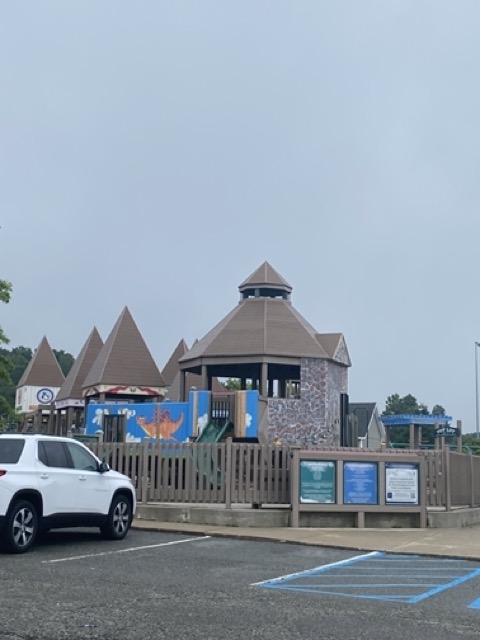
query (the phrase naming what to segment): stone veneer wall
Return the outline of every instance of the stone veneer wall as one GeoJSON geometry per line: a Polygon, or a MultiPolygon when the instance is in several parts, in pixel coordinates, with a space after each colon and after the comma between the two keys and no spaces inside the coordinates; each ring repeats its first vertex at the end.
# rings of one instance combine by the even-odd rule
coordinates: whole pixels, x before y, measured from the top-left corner
{"type": "Polygon", "coordinates": [[[348,368],[331,361],[313,358],[302,358],[301,363],[301,399],[268,398],[268,441],[273,442],[277,437],[284,443],[302,445],[311,442],[328,446],[335,446],[339,445],[340,427],[340,392],[347,392],[348,382],[348,368]]]}

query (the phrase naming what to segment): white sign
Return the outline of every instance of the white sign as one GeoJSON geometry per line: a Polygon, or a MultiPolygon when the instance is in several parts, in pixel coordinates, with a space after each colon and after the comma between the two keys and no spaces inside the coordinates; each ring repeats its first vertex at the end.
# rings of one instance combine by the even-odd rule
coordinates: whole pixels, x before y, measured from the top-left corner
{"type": "Polygon", "coordinates": [[[411,463],[386,463],[385,468],[385,497],[386,503],[419,504],[419,469],[417,464],[411,463]]]}
{"type": "Polygon", "coordinates": [[[20,413],[27,413],[36,411],[44,406],[50,405],[59,391],[60,387],[30,386],[24,386],[16,390],[16,410],[20,413]]]}

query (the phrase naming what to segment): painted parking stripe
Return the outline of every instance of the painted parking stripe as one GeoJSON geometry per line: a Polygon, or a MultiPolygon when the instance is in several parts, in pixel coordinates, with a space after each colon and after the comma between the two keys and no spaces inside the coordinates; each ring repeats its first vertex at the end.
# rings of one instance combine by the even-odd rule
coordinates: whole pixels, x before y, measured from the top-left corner
{"type": "Polygon", "coordinates": [[[274,579],[254,583],[250,586],[267,586],[269,587],[300,576],[312,575],[316,573],[337,567],[348,565],[362,559],[376,556],[380,554],[381,552],[374,551],[366,554],[364,554],[350,558],[321,566],[308,570],[285,575],[274,579]]]}
{"type": "Polygon", "coordinates": [[[480,598],[478,598],[471,603],[470,602],[469,608],[476,609],[480,609],[480,598]]]}
{"type": "MultiPolygon", "coordinates": [[[[414,604],[480,575],[480,565],[459,559],[427,558],[416,555],[387,554],[383,552],[374,552],[309,570],[261,582],[255,585],[269,588],[359,598],[392,601],[414,604]]],[[[480,599],[472,603],[470,608],[480,608],[480,599]]]]}
{"type": "Polygon", "coordinates": [[[132,552],[145,550],[193,542],[209,539],[212,536],[201,536],[192,538],[155,544],[151,545],[147,545],[111,551],[102,552],[91,554],[87,554],[54,559],[50,560],[43,560],[41,564],[50,564],[73,561],[91,558],[132,552]]]}

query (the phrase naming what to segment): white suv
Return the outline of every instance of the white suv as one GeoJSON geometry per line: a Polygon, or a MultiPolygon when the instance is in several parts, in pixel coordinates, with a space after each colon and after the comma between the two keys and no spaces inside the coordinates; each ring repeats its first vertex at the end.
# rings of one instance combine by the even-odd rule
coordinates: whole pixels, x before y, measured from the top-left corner
{"type": "Polygon", "coordinates": [[[14,553],[26,552],[34,542],[38,532],[61,527],[82,527],[99,526],[104,537],[119,540],[124,538],[129,530],[136,506],[135,490],[129,477],[109,469],[106,463],[99,460],[83,444],[72,439],[38,434],[0,434],[0,541],[7,550],[14,553]]]}

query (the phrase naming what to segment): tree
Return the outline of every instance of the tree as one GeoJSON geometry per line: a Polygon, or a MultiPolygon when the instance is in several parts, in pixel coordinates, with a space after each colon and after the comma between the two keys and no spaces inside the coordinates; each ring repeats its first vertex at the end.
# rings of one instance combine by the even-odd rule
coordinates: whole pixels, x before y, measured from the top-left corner
{"type": "Polygon", "coordinates": [[[442,416],[446,415],[445,409],[440,405],[434,405],[434,407],[432,409],[432,415],[442,415],[442,416]]]}
{"type": "MultiPolygon", "coordinates": [[[[0,279],[0,301],[6,304],[9,304],[12,288],[12,286],[10,282],[0,279]]],[[[7,383],[10,381],[9,368],[9,362],[5,355],[0,354],[0,381],[7,383]]],[[[4,397],[0,396],[0,424],[3,424],[7,420],[3,417],[10,414],[8,401],[4,397]]],[[[8,344],[9,340],[0,326],[0,344],[8,344]]]]}
{"type": "MultiPolygon", "coordinates": [[[[12,289],[12,286],[10,282],[0,279],[0,301],[6,304],[9,303],[12,289]]],[[[8,364],[5,360],[5,358],[0,356],[0,379],[7,381],[9,380],[8,364]]],[[[0,325],[0,344],[8,344],[9,340],[0,325]]]]}
{"type": "MultiPolygon", "coordinates": [[[[392,394],[387,398],[385,410],[383,415],[419,414],[422,415],[446,415],[445,409],[439,404],[434,405],[431,414],[425,404],[419,403],[415,397],[411,394],[401,397],[397,394],[392,394]]],[[[434,425],[424,425],[422,428],[422,445],[433,446],[435,440],[434,425]]],[[[395,438],[397,443],[408,443],[409,435],[409,427],[399,426],[395,428],[395,438]]]]}
{"type": "Polygon", "coordinates": [[[419,403],[413,395],[409,394],[401,398],[398,394],[393,394],[388,397],[386,401],[386,406],[383,415],[415,414],[421,414],[426,415],[429,413],[426,405],[419,403]]]}
{"type": "Polygon", "coordinates": [[[62,350],[57,350],[53,349],[54,354],[59,364],[64,376],[67,376],[70,370],[73,365],[75,359],[73,355],[62,350]]]}
{"type": "Polygon", "coordinates": [[[240,380],[236,378],[228,378],[224,380],[222,380],[222,386],[228,391],[233,391],[240,390],[241,387],[240,380]]]}

